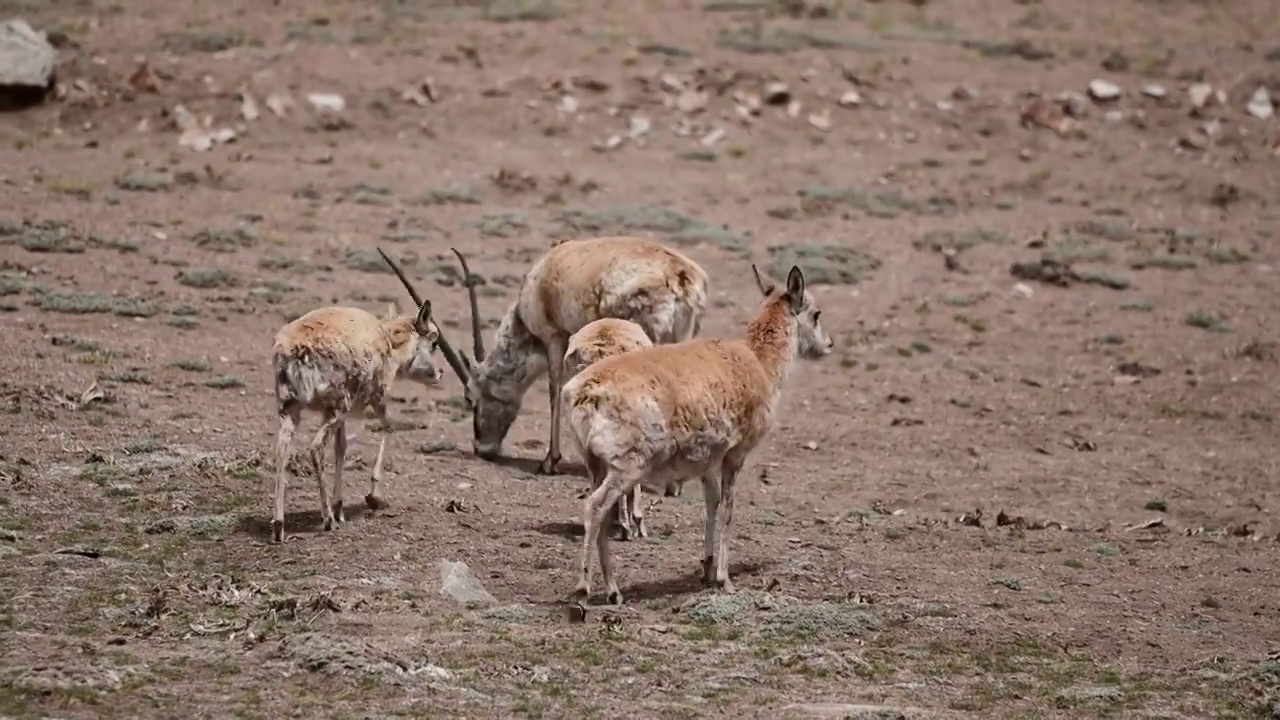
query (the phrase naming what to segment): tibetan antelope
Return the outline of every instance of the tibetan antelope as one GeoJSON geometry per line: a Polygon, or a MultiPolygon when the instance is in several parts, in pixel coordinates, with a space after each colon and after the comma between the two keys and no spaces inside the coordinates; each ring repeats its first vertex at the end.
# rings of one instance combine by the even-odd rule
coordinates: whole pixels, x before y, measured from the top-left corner
{"type": "MultiPolygon", "coordinates": [[[[649,338],[639,326],[632,322],[615,318],[603,318],[587,324],[569,338],[564,364],[566,381],[574,377],[588,366],[602,359],[653,346],[649,338]]],[[[630,540],[633,536],[648,537],[648,532],[644,522],[644,509],[642,505],[641,486],[637,485],[633,493],[625,496],[617,504],[617,523],[623,540],[630,540]]]]}
{"type": "MultiPolygon", "coordinates": [[[[550,249],[527,272],[515,302],[508,309],[497,330],[492,353],[485,355],[474,278],[463,255],[453,249],[463,269],[471,313],[474,360],[458,355],[442,343],[440,347],[466,389],[465,398],[473,413],[473,452],[480,457],[493,460],[500,455],[502,443],[519,412],[526,391],[543,372],[549,373],[551,425],[548,451],[538,470],[553,475],[561,458],[560,443],[561,390],[564,380],[563,362],[570,336],[591,321],[606,317],[625,319],[638,324],[656,345],[689,340],[699,332],[708,296],[708,276],[696,262],[656,241],[634,237],[603,237],[566,241],[550,249]]],[[[400,280],[412,292],[408,279],[396,268],[400,280]]]]}
{"type": "Polygon", "coordinates": [[[613,571],[606,524],[610,507],[640,484],[653,490],[686,478],[701,477],[705,502],[703,581],[731,591],[726,548],[734,511],[734,495],[738,474],[751,451],[761,443],[773,425],[782,386],[797,357],[814,360],[830,354],[832,343],[819,325],[820,309],[806,288],[802,271],[793,265],[784,288],[778,288],[753,266],[756,282],[764,298],[743,339],[699,340],[638,350],[599,361],[568,382],[564,389],[568,425],[587,465],[595,489],[584,503],[585,532],[577,594],[589,595],[591,585],[591,548],[595,544],[610,604],[623,602],[613,571]]]}
{"type": "MultiPolygon", "coordinates": [[[[321,413],[323,420],[310,445],[310,460],[319,485],[324,530],[331,530],[345,521],[343,468],[347,446],[346,419],[367,407],[386,424],[386,396],[395,378],[402,376],[426,386],[438,385],[442,376],[431,356],[441,337],[431,317],[431,304],[414,296],[417,312],[413,315],[396,315],[394,305],[383,319],[358,308],[335,306],[316,309],[285,325],[275,336],[272,354],[279,425],[276,451],[277,471],[272,529],[274,542],[283,542],[287,468],[292,440],[304,409],[321,413]],[[322,473],[324,448],[332,436],[334,443],[334,471],[332,501],[322,473]]],[[[377,454],[370,492],[364,499],[371,509],[382,505],[378,493],[386,442],[385,428],[377,454]]]]}

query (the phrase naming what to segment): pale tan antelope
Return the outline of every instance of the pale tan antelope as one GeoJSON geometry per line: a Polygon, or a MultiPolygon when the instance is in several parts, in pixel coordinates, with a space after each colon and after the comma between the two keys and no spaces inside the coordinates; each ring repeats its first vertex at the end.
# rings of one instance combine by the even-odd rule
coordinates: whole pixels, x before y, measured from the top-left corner
{"type": "Polygon", "coordinates": [[[638,350],[599,361],[568,382],[564,388],[568,426],[583,455],[596,488],[583,504],[585,532],[577,594],[589,595],[591,584],[591,548],[596,545],[609,603],[622,604],[608,546],[607,522],[611,506],[640,484],[653,490],[686,478],[701,477],[705,502],[703,580],[731,592],[727,548],[733,518],[735,485],[743,463],[771,430],[782,386],[796,358],[817,359],[830,353],[832,343],[819,325],[820,312],[798,267],[791,268],[785,289],[765,280],[753,266],[757,284],[765,298],[742,339],[698,340],[638,350]]]}
{"type": "MultiPolygon", "coordinates": [[[[438,385],[442,376],[431,356],[440,339],[439,329],[431,319],[431,304],[414,297],[418,309],[415,315],[396,315],[393,306],[384,319],[358,308],[335,306],[316,309],[285,325],[274,337],[273,360],[277,409],[280,420],[277,443],[277,471],[272,529],[274,542],[283,542],[287,466],[292,440],[304,409],[321,413],[322,423],[310,445],[310,460],[318,482],[325,531],[345,522],[343,468],[347,446],[346,419],[367,407],[386,424],[386,395],[399,375],[426,386],[438,385]],[[324,449],[331,436],[334,441],[334,471],[332,499],[322,474],[324,449]]],[[[365,502],[375,510],[381,503],[378,493],[386,442],[385,428],[375,463],[371,488],[365,502]]]]}
{"type": "MultiPolygon", "coordinates": [[[[566,382],[588,366],[602,359],[653,346],[649,338],[639,326],[630,321],[614,318],[603,318],[589,323],[569,338],[564,364],[566,382]]],[[[622,498],[617,504],[617,524],[620,530],[622,540],[630,540],[633,536],[648,537],[648,532],[644,520],[644,509],[642,505],[641,486],[637,485],[633,493],[622,498]]]]}
{"type": "MultiPolygon", "coordinates": [[[[539,468],[542,473],[555,473],[561,457],[560,444],[561,389],[564,381],[563,361],[570,337],[590,321],[609,317],[629,320],[639,325],[654,343],[659,345],[688,340],[699,332],[707,301],[708,276],[696,262],[656,241],[634,237],[604,237],[566,241],[550,249],[527,272],[518,295],[499,325],[491,355],[485,355],[474,278],[463,255],[453,249],[463,268],[471,309],[474,361],[442,349],[466,388],[465,399],[473,411],[473,452],[484,459],[498,458],[502,443],[518,414],[526,391],[545,371],[549,374],[551,425],[548,451],[539,468]]],[[[400,279],[413,295],[409,280],[397,269],[400,279]]]]}

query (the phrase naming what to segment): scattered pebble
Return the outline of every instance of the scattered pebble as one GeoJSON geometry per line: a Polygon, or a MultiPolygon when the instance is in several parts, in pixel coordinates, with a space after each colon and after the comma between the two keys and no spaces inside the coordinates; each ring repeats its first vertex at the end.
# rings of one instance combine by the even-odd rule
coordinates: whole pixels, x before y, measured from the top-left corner
{"type": "Polygon", "coordinates": [[[775,105],[785,105],[793,101],[788,87],[785,83],[779,82],[773,82],[768,84],[764,88],[763,99],[766,104],[775,105]]]}
{"type": "Polygon", "coordinates": [[[307,95],[307,99],[310,104],[318,110],[332,112],[342,112],[346,107],[345,99],[341,95],[330,93],[312,93],[307,95]]]}
{"type": "Polygon", "coordinates": [[[1273,103],[1265,86],[1259,86],[1246,105],[1246,109],[1251,116],[1263,120],[1271,118],[1274,113],[1273,103]]]}
{"type": "Polygon", "coordinates": [[[1167,97],[1168,92],[1164,86],[1157,84],[1147,84],[1142,89],[1142,95],[1156,99],[1162,99],[1167,97]]]}
{"type": "Polygon", "coordinates": [[[859,106],[863,102],[860,93],[856,90],[846,90],[841,96],[838,101],[838,103],[841,107],[850,108],[859,106]]]}
{"type": "Polygon", "coordinates": [[[1095,79],[1088,84],[1088,94],[1096,101],[1105,102],[1115,100],[1121,97],[1123,90],[1117,85],[1109,81],[1101,79],[1095,79]]]}

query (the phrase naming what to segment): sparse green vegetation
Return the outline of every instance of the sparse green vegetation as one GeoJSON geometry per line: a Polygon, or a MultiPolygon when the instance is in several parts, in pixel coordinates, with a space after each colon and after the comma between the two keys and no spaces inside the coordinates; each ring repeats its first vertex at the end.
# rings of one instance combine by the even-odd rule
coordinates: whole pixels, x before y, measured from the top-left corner
{"type": "Polygon", "coordinates": [[[179,271],[176,278],[178,283],[185,286],[200,289],[214,289],[232,287],[238,284],[238,278],[233,272],[220,268],[187,268],[179,271]]]}
{"type": "Polygon", "coordinates": [[[237,389],[245,387],[245,382],[238,377],[225,375],[221,375],[206,380],[203,384],[207,387],[217,389],[237,389]]]}
{"type": "Polygon", "coordinates": [[[792,265],[800,267],[809,285],[849,285],[856,284],[879,268],[881,264],[879,260],[861,251],[844,245],[828,244],[814,244],[812,245],[782,246],[769,247],[768,271],[777,282],[784,282],[792,265]]]}
{"type": "Polygon", "coordinates": [[[1215,312],[1202,309],[1196,309],[1189,312],[1184,318],[1184,322],[1189,326],[1212,332],[1228,332],[1229,328],[1221,314],[1215,312]]]}
{"type": "Polygon", "coordinates": [[[819,185],[815,185],[800,191],[801,209],[808,215],[827,215],[839,207],[846,207],[863,213],[870,217],[888,219],[896,218],[903,214],[931,217],[947,217],[957,213],[958,207],[955,199],[942,195],[935,195],[922,198],[911,197],[896,189],[865,190],[850,188],[835,188],[819,185]]]}

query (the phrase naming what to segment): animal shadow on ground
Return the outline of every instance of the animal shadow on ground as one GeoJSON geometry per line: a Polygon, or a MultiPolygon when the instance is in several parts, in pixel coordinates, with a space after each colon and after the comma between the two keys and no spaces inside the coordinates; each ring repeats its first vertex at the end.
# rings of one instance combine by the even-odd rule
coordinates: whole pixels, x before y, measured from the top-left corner
{"type": "MultiPolygon", "coordinates": [[[[319,508],[303,511],[287,512],[285,516],[285,535],[301,532],[319,532],[324,525],[319,508]]],[[[235,530],[260,540],[269,540],[273,537],[271,521],[268,513],[260,513],[250,516],[242,517],[235,530]]],[[[361,502],[347,504],[344,509],[346,521],[342,526],[349,526],[352,522],[374,514],[362,500],[361,502]]],[[[386,507],[386,500],[382,499],[381,510],[386,507]]]]}
{"type": "MultiPolygon", "coordinates": [[[[702,581],[702,570],[700,564],[696,564],[696,569],[686,575],[633,584],[620,589],[626,601],[641,600],[650,600],[674,595],[695,594],[707,588],[702,581]]],[[[751,561],[730,564],[729,572],[732,580],[740,585],[745,578],[759,575],[775,564],[770,561],[751,561]]]]}
{"type": "MultiPolygon", "coordinates": [[[[502,456],[487,458],[486,462],[502,467],[516,470],[531,475],[540,475],[539,469],[541,458],[526,458],[502,456]]],[[[559,465],[558,470],[555,476],[576,476],[584,478],[589,477],[584,464],[569,462],[562,460],[559,465]]]]}

